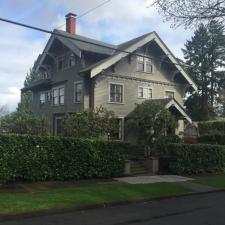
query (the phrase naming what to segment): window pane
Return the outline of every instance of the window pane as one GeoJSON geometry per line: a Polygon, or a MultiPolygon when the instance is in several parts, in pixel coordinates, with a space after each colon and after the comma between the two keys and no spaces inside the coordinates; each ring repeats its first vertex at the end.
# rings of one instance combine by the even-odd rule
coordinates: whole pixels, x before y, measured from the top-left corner
{"type": "Polygon", "coordinates": [[[152,73],[152,64],[151,60],[147,60],[146,63],[146,72],[151,73],[152,73]]]}
{"type": "Polygon", "coordinates": [[[81,102],[82,100],[82,84],[81,83],[77,83],[76,85],[75,83],[75,102],[81,102]]]}
{"type": "Polygon", "coordinates": [[[75,65],[76,63],[76,59],[74,54],[72,54],[74,53],[70,54],[69,65],[71,67],[75,65]]]}
{"type": "Polygon", "coordinates": [[[45,93],[40,93],[40,102],[41,104],[45,103],[45,93]]]}
{"type": "Polygon", "coordinates": [[[60,104],[64,104],[64,95],[59,97],[59,102],[60,104]]]}
{"type": "Polygon", "coordinates": [[[64,95],[64,87],[63,87],[59,89],[59,93],[60,97],[62,95],[64,95]]]}
{"type": "Polygon", "coordinates": [[[139,56],[137,58],[137,70],[140,71],[144,71],[144,58],[139,56]]]}
{"type": "Polygon", "coordinates": [[[53,92],[53,96],[56,97],[58,96],[58,89],[54,89],[53,92]]]}
{"type": "Polygon", "coordinates": [[[49,91],[47,92],[46,93],[46,98],[47,102],[50,102],[51,100],[51,92],[49,91]]]}
{"type": "Polygon", "coordinates": [[[139,87],[138,90],[138,96],[139,98],[143,98],[143,87],[139,87]]]}
{"type": "Polygon", "coordinates": [[[59,104],[58,99],[58,97],[53,97],[53,104],[55,105],[59,104]]]}

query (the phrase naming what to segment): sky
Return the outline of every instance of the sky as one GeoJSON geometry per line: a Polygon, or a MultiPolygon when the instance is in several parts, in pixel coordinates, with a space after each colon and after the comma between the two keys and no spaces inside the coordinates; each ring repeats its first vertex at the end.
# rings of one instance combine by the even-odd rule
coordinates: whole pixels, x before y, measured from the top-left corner
{"type": "MultiPolygon", "coordinates": [[[[151,6],[151,0],[111,0],[111,1],[77,20],[77,34],[114,44],[118,44],[141,35],[155,30],[173,53],[180,58],[184,58],[181,49],[186,41],[192,36],[193,32],[180,27],[176,29],[171,28],[171,22],[164,22],[163,16],[159,14],[155,8],[151,6]]],[[[23,86],[26,75],[29,71],[38,55],[42,52],[44,47],[50,35],[28,29],[5,23],[0,21],[0,106],[6,104],[11,112],[15,110],[18,102],[20,101],[20,90],[23,86]]],[[[0,0],[0,17],[35,26],[50,30],[56,28],[65,29],[65,15],[70,12],[80,15],[105,1],[106,0],[0,0]]]]}

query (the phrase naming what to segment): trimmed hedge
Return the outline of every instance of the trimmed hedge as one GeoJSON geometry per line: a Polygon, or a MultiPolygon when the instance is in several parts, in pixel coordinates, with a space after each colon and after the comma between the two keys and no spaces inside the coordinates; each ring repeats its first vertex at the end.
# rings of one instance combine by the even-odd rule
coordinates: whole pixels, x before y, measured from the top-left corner
{"type": "Polygon", "coordinates": [[[127,154],[128,144],[120,141],[106,141],[86,139],[80,139],[56,137],[33,136],[21,135],[0,135],[0,182],[11,182],[17,180],[34,181],[57,180],[65,180],[93,178],[101,178],[110,177],[121,174],[123,171],[125,159],[127,158],[127,154]]]}
{"type": "Polygon", "coordinates": [[[198,124],[198,128],[200,136],[205,135],[225,135],[225,121],[209,121],[205,122],[199,122],[198,124]]]}
{"type": "Polygon", "coordinates": [[[225,135],[204,135],[199,137],[198,138],[198,142],[201,143],[214,144],[225,145],[225,135]]]}
{"type": "Polygon", "coordinates": [[[170,167],[171,172],[179,174],[196,174],[203,173],[220,172],[224,171],[225,167],[225,146],[219,145],[197,144],[191,145],[193,144],[169,144],[168,147],[170,158],[169,169],[170,167]]]}

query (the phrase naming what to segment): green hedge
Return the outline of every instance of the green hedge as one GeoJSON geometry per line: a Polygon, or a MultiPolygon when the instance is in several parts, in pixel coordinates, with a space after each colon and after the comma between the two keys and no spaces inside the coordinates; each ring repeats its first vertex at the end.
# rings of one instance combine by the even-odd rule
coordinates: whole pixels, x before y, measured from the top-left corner
{"type": "Polygon", "coordinates": [[[201,143],[214,144],[225,145],[225,135],[203,135],[198,138],[198,142],[201,143]]]}
{"type": "Polygon", "coordinates": [[[72,179],[101,178],[118,175],[123,171],[124,163],[127,156],[128,143],[113,141],[107,141],[84,139],[65,138],[55,137],[34,136],[14,135],[0,135],[0,182],[9,182],[17,180],[35,181],[54,180],[68,180],[72,179]]]}
{"type": "Polygon", "coordinates": [[[220,172],[224,171],[225,167],[225,146],[219,145],[197,144],[169,144],[168,147],[170,158],[169,169],[170,167],[171,172],[179,174],[196,174],[203,173],[220,172]]]}
{"type": "Polygon", "coordinates": [[[209,121],[205,122],[199,122],[198,124],[198,128],[200,136],[205,135],[225,135],[225,121],[209,121]]]}

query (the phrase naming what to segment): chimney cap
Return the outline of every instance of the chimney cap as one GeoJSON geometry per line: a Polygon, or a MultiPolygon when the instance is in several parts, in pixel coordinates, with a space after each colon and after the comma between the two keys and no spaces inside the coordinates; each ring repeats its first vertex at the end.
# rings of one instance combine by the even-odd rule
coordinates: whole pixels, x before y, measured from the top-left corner
{"type": "Polygon", "coordinates": [[[67,18],[71,16],[74,17],[78,16],[77,15],[73,13],[68,13],[65,17],[67,18]]]}

